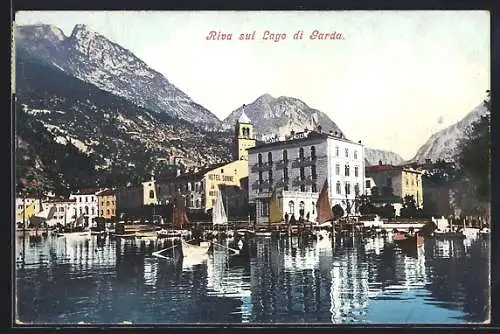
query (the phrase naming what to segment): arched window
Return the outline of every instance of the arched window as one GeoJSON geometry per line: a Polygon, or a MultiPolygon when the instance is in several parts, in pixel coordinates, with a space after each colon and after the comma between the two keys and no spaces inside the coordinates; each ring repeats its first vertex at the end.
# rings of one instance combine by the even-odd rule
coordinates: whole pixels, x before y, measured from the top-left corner
{"type": "Polygon", "coordinates": [[[293,201],[289,201],[288,205],[289,207],[289,213],[291,216],[294,212],[294,203],[293,201]]]}
{"type": "Polygon", "coordinates": [[[151,190],[149,192],[149,198],[152,199],[155,197],[154,192],[155,191],[151,190]]]}
{"type": "Polygon", "coordinates": [[[302,200],[299,204],[299,216],[303,217],[304,215],[305,204],[302,200]]]}
{"type": "Polygon", "coordinates": [[[315,146],[312,146],[311,149],[311,153],[310,151],[311,155],[311,159],[314,160],[316,159],[316,153],[315,146]]]}
{"type": "Polygon", "coordinates": [[[89,214],[89,207],[87,206],[85,206],[85,214],[89,214]]]}
{"type": "Polygon", "coordinates": [[[286,162],[288,161],[288,157],[287,150],[284,150],[283,153],[283,161],[286,162]]]}
{"type": "Polygon", "coordinates": [[[345,168],[345,176],[349,176],[349,165],[346,165],[345,168]]]}
{"type": "Polygon", "coordinates": [[[262,164],[262,155],[260,152],[258,155],[258,163],[260,167],[262,164]]]}

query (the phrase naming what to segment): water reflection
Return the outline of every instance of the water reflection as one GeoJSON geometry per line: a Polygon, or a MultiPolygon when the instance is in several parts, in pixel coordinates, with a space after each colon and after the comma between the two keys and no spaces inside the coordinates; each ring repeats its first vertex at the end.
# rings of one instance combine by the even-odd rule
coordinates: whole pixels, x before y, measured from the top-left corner
{"type": "Polygon", "coordinates": [[[190,264],[189,258],[182,258],[179,249],[172,248],[168,251],[172,261],[151,256],[153,252],[170,246],[167,241],[113,239],[105,238],[73,239],[50,237],[35,240],[18,238],[15,252],[25,259],[17,263],[17,318],[28,323],[77,323],[81,321],[100,324],[118,323],[124,321],[146,324],[167,323],[316,323],[345,324],[374,323],[449,323],[482,322],[489,314],[489,243],[483,239],[469,238],[462,240],[428,240],[411,256],[394,245],[389,238],[356,238],[348,236],[334,241],[326,239],[301,243],[295,238],[257,238],[248,243],[250,257],[231,257],[224,248],[216,248],[205,260],[190,264]]]}

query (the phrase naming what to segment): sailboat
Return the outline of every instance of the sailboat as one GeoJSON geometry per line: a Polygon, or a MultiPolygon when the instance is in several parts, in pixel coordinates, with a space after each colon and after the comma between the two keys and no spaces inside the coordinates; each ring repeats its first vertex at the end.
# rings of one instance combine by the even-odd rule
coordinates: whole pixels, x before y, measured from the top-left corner
{"type": "Polygon", "coordinates": [[[214,228],[221,225],[226,227],[226,234],[228,237],[232,237],[232,233],[229,233],[228,228],[228,219],[224,205],[221,191],[219,189],[218,194],[218,195],[215,202],[215,206],[213,207],[212,216],[212,223],[214,228]]]}
{"type": "Polygon", "coordinates": [[[77,238],[90,238],[91,236],[91,230],[88,228],[83,227],[85,226],[75,226],[77,225],[79,220],[81,221],[83,218],[83,214],[79,217],[75,217],[75,220],[67,224],[67,219],[68,211],[70,211],[66,209],[64,215],[64,224],[63,231],[59,231],[57,234],[58,237],[77,238]]]}
{"type": "Polygon", "coordinates": [[[317,222],[320,227],[330,226],[333,219],[333,213],[328,194],[329,191],[328,186],[328,182],[326,179],[319,196],[318,200],[316,204],[317,219],[316,217],[317,222]]]}
{"type": "Polygon", "coordinates": [[[157,232],[157,238],[174,237],[180,237],[185,236],[189,233],[186,229],[189,224],[189,220],[187,216],[187,212],[185,202],[182,197],[178,197],[174,199],[172,211],[172,229],[170,230],[162,229],[157,232]]]}

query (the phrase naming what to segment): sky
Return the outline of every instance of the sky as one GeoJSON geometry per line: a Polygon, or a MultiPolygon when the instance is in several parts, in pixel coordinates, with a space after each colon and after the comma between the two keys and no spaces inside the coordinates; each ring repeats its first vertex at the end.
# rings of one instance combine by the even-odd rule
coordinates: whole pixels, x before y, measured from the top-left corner
{"type": "Polygon", "coordinates": [[[490,89],[490,19],[488,11],[309,11],[305,12],[185,11],[93,11],[16,12],[15,24],[54,24],[69,36],[75,24],[83,24],[129,50],[222,120],[242,104],[249,104],[265,93],[275,97],[284,96],[299,98],[309,106],[327,114],[351,140],[361,140],[368,147],[394,151],[406,159],[412,158],[418,149],[434,133],[460,120],[484,99],[486,90],[490,89]],[[327,40],[309,39],[315,29],[319,32],[341,34],[341,39],[327,40]],[[233,35],[231,40],[206,40],[211,31],[233,35]],[[263,39],[266,32],[276,34],[286,34],[286,38],[277,42],[263,39]],[[238,40],[239,34],[255,32],[255,40],[238,40]],[[292,38],[297,31],[303,31],[303,39],[292,38]]]}

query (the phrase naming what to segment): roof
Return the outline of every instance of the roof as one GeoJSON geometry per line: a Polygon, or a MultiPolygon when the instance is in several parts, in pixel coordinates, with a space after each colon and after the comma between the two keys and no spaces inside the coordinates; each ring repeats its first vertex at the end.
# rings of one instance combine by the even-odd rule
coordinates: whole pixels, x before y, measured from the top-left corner
{"type": "Polygon", "coordinates": [[[55,198],[49,199],[44,201],[44,203],[58,203],[71,202],[75,202],[76,200],[77,199],[72,199],[60,197],[59,198],[55,198]]]}
{"type": "MultiPolygon", "coordinates": [[[[257,151],[261,149],[266,148],[297,143],[310,140],[317,139],[329,139],[329,138],[350,143],[362,145],[359,143],[357,143],[344,137],[335,136],[334,134],[315,131],[317,130],[312,130],[304,137],[295,138],[291,139],[287,139],[279,141],[269,142],[271,143],[257,144],[256,142],[256,146],[246,150],[250,152],[253,151],[257,151]]],[[[298,134],[300,133],[295,133],[298,134]]]]}
{"type": "Polygon", "coordinates": [[[241,123],[247,124],[251,124],[251,121],[245,113],[244,108],[238,120],[238,123],[243,124],[241,123]]]}
{"type": "Polygon", "coordinates": [[[366,166],[365,169],[365,173],[374,173],[390,171],[407,171],[421,174],[421,172],[408,167],[403,166],[385,165],[374,165],[370,166],[366,166]]]}
{"type": "Polygon", "coordinates": [[[167,181],[182,180],[188,178],[198,177],[202,177],[207,173],[215,169],[226,166],[228,164],[235,161],[227,161],[225,162],[224,162],[205,167],[195,172],[189,172],[181,174],[177,176],[165,177],[163,177],[157,180],[159,183],[167,181]]]}
{"type": "Polygon", "coordinates": [[[115,194],[114,190],[110,189],[106,189],[96,194],[98,196],[111,196],[115,195],[115,194]]]}
{"type": "Polygon", "coordinates": [[[78,191],[75,195],[94,195],[102,189],[98,188],[88,188],[86,189],[82,189],[78,191]]]}

